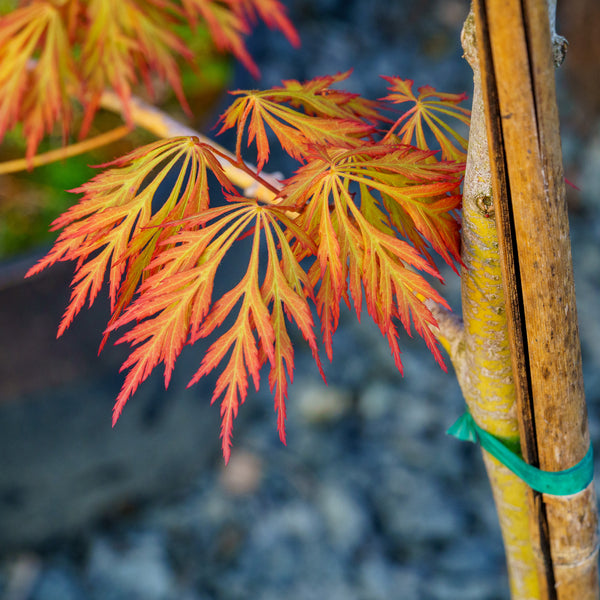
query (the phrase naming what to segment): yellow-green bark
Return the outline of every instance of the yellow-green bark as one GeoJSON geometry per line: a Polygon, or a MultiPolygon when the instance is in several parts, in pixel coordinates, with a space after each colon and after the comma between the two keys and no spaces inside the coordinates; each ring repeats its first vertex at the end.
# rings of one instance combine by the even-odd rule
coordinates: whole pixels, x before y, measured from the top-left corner
{"type": "MultiPolygon", "coordinates": [[[[473,19],[468,18],[463,33],[463,45],[466,57],[474,71],[473,109],[463,196],[462,258],[465,266],[461,273],[462,291],[463,330],[459,343],[451,343],[451,356],[465,400],[476,422],[485,430],[503,439],[512,446],[518,446],[518,429],[515,394],[502,284],[501,270],[493,208],[494,204],[482,100],[474,39],[473,19]]],[[[530,535],[528,486],[495,459],[483,452],[485,463],[492,487],[505,546],[512,599],[517,600],[534,600],[540,597],[537,568],[530,535]]]]}

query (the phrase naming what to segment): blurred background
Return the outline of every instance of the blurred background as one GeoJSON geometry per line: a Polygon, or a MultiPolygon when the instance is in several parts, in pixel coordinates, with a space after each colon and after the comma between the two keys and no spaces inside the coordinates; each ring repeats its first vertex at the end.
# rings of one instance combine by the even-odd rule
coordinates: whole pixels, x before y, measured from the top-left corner
{"type": "MultiPolygon", "coordinates": [[[[123,379],[118,371],[125,355],[122,347],[109,347],[95,356],[109,309],[101,303],[81,315],[62,339],[55,340],[56,328],[68,299],[71,270],[67,264],[23,283],[23,272],[49,248],[48,223],[76,198],[63,190],[79,186],[94,173],[88,166],[109,160],[151,140],[146,134],[138,133],[102,151],[14,176],[0,176],[0,574],[1,600],[232,600],[311,599],[498,600],[508,597],[503,551],[493,503],[477,447],[447,437],[444,432],[462,412],[463,402],[453,374],[442,372],[419,339],[402,338],[404,378],[396,371],[385,340],[369,320],[344,311],[334,343],[334,361],[325,367],[329,385],[322,382],[308,350],[298,339],[295,379],[288,403],[288,446],[279,443],[271,398],[266,388],[249,396],[236,421],[232,459],[225,469],[220,452],[218,407],[209,405],[213,381],[184,389],[202,358],[202,347],[189,348],[179,361],[172,384],[166,393],[159,372],[149,379],[128,404],[115,430],[110,427],[111,409],[123,379]]],[[[202,44],[207,60],[200,79],[190,76],[186,92],[197,118],[193,126],[208,132],[228,103],[225,89],[275,86],[283,79],[302,79],[354,69],[345,88],[374,99],[387,94],[381,75],[398,75],[447,92],[471,92],[471,73],[463,58],[458,36],[469,6],[465,0],[371,0],[289,0],[285,2],[303,44],[295,51],[280,34],[259,27],[248,42],[263,76],[256,82],[240,66],[217,57],[200,35],[193,43],[202,44]]],[[[578,306],[592,439],[600,444],[600,327],[597,311],[600,288],[600,90],[598,86],[600,6],[596,0],[573,0],[560,6],[558,29],[570,42],[567,58],[557,75],[566,177],[580,189],[568,188],[578,306]]],[[[456,311],[460,311],[459,278],[449,271],[442,291],[456,311]]],[[[0,145],[0,161],[24,154],[16,135],[0,145]]],[[[268,170],[289,174],[294,165],[275,154],[268,170]]],[[[119,119],[107,113],[98,122],[99,131],[118,125],[119,119]]],[[[179,116],[166,91],[161,103],[179,116]]]]}

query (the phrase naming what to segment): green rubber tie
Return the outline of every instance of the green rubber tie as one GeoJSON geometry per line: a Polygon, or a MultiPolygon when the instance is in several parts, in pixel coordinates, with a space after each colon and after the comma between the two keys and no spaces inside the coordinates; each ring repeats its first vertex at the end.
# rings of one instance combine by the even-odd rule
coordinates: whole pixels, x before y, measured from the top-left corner
{"type": "Polygon", "coordinates": [[[544,471],[526,463],[523,459],[505,445],[500,439],[484,430],[477,425],[470,413],[466,411],[446,432],[462,441],[479,442],[482,447],[533,489],[539,492],[560,496],[575,494],[585,489],[593,479],[593,450],[591,445],[583,459],[571,468],[557,472],[544,471]]]}

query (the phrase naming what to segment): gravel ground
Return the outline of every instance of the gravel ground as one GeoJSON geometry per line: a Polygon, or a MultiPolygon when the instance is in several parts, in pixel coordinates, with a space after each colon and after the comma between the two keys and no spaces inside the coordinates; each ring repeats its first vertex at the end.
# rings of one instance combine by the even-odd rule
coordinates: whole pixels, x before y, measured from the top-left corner
{"type": "MultiPolygon", "coordinates": [[[[334,362],[327,366],[328,387],[322,383],[306,349],[299,345],[296,380],[290,391],[287,448],[278,441],[270,396],[262,391],[247,400],[244,419],[235,430],[235,450],[227,470],[218,459],[193,482],[164,501],[139,503],[100,521],[76,538],[54,539],[51,544],[6,555],[0,563],[0,597],[6,600],[274,600],[285,596],[289,600],[376,600],[396,597],[405,600],[498,600],[508,598],[503,551],[492,498],[477,448],[445,436],[445,430],[461,412],[463,403],[453,375],[442,373],[419,339],[403,343],[404,378],[395,370],[386,342],[366,317],[361,323],[345,311],[334,345],[334,362]]],[[[348,88],[374,98],[386,94],[380,75],[399,75],[448,91],[470,90],[470,74],[457,40],[467,3],[453,0],[412,2],[296,0],[288,4],[303,39],[302,51],[292,51],[278,35],[262,31],[253,38],[254,53],[264,74],[260,86],[276,85],[282,78],[303,78],[355,68],[348,88]]],[[[578,297],[592,434],[598,446],[600,428],[599,323],[594,314],[600,285],[600,205],[600,126],[583,141],[570,131],[565,136],[566,161],[578,159],[579,182],[584,181],[572,223],[578,297]]],[[[445,294],[458,310],[458,277],[449,274],[445,294]]],[[[568,93],[563,94],[567,112],[576,109],[568,93]]],[[[286,171],[286,163],[274,167],[286,171]]]]}

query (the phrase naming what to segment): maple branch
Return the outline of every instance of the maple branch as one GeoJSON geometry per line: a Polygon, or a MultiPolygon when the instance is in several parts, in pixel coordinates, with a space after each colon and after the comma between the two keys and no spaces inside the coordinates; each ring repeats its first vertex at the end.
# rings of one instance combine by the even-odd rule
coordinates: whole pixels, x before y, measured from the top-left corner
{"type": "MultiPolygon", "coordinates": [[[[244,195],[253,197],[264,202],[271,202],[282,188],[282,184],[275,174],[266,174],[258,175],[255,166],[245,163],[245,167],[236,166],[238,160],[233,154],[206,136],[183,124],[161,110],[137,97],[133,96],[130,101],[130,117],[132,122],[159,137],[192,136],[213,149],[229,180],[237,186],[244,190],[244,195]]],[[[103,108],[118,113],[122,112],[122,102],[118,95],[111,90],[106,90],[101,97],[100,104],[103,108]]]]}
{"type": "Polygon", "coordinates": [[[465,332],[462,318],[457,314],[430,299],[426,299],[425,304],[437,321],[438,328],[430,328],[444,349],[448,354],[457,374],[465,367],[464,354],[464,344],[465,332]]]}
{"type": "MultiPolygon", "coordinates": [[[[264,202],[271,202],[283,186],[277,175],[263,173],[259,176],[254,165],[245,162],[242,168],[240,162],[233,154],[206,136],[178,121],[157,107],[144,101],[136,96],[130,96],[128,110],[128,118],[130,122],[162,138],[181,136],[190,136],[211,147],[219,156],[217,157],[229,180],[235,185],[243,190],[245,196],[255,198],[264,202]]],[[[0,163],[0,174],[18,171],[49,163],[76,155],[93,148],[108,144],[129,132],[131,128],[127,127],[125,133],[115,134],[118,128],[111,132],[43,154],[35,156],[27,161],[22,159],[0,163]]],[[[123,114],[123,102],[121,97],[112,89],[105,89],[100,99],[100,106],[115,113],[123,114]]],[[[38,63],[37,59],[28,59],[26,65],[27,70],[33,70],[38,63]]]]}
{"type": "MultiPolygon", "coordinates": [[[[458,380],[470,412],[482,428],[492,434],[514,443],[518,441],[519,429],[505,299],[496,218],[489,218],[492,213],[498,218],[501,197],[495,193],[492,182],[492,167],[487,136],[484,92],[487,70],[481,66],[478,39],[481,33],[477,23],[473,5],[463,27],[461,39],[465,59],[473,70],[474,86],[467,161],[463,189],[461,243],[464,268],[461,273],[462,309],[465,330],[463,363],[457,371],[458,380]]],[[[528,497],[531,489],[496,459],[482,452],[497,507],[500,526],[505,545],[511,595],[515,600],[541,598],[537,565],[546,555],[539,542],[544,537],[540,527],[542,520],[532,519],[533,498],[528,497]],[[530,532],[530,522],[537,530],[534,536],[530,532]]],[[[501,160],[494,156],[494,162],[501,160]]]]}
{"type": "Polygon", "coordinates": [[[125,136],[131,132],[130,127],[123,125],[97,136],[85,140],[43,153],[36,155],[29,159],[23,158],[0,162],[0,174],[6,174],[26,170],[31,170],[32,168],[52,163],[53,162],[66,159],[86,152],[113,142],[125,136]]]}

